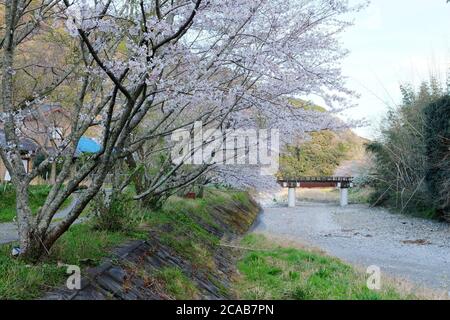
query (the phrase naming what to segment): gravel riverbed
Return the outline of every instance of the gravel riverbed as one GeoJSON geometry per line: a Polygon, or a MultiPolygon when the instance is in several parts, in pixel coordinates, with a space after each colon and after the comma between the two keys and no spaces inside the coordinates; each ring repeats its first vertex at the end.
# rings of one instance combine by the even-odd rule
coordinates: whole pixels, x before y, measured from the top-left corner
{"type": "Polygon", "coordinates": [[[264,233],[321,249],[329,254],[357,266],[364,268],[374,265],[379,266],[382,272],[392,277],[404,279],[418,286],[428,288],[450,291],[450,224],[443,223],[392,213],[382,208],[371,208],[365,205],[352,205],[342,208],[333,203],[300,202],[297,208],[288,208],[284,206],[266,206],[253,231],[264,233]]]}

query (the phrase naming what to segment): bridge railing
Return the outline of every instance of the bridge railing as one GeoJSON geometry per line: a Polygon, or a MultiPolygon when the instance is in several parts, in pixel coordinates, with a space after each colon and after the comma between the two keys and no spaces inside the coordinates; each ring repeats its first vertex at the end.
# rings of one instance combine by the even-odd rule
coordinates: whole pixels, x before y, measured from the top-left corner
{"type": "Polygon", "coordinates": [[[354,178],[352,177],[348,177],[328,176],[321,176],[319,177],[303,177],[284,179],[280,179],[277,181],[282,182],[352,182],[354,178]]]}
{"type": "Polygon", "coordinates": [[[307,187],[312,185],[310,184],[317,184],[317,187],[321,187],[321,183],[325,187],[333,186],[343,188],[348,188],[353,186],[353,177],[348,177],[326,176],[319,177],[301,177],[289,179],[281,179],[277,181],[282,187],[289,188],[301,188],[303,183],[307,187]]]}

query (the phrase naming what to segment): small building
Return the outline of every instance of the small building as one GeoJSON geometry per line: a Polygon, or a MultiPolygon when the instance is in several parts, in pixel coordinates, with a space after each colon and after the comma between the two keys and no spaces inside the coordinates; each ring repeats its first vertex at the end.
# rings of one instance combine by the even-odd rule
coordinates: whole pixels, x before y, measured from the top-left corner
{"type": "MultiPolygon", "coordinates": [[[[22,111],[23,116],[22,125],[19,129],[23,137],[20,141],[20,150],[22,155],[22,159],[27,172],[31,172],[34,160],[44,150],[51,154],[58,146],[71,132],[71,118],[69,113],[61,106],[57,104],[44,104],[37,107],[26,109],[22,111]]],[[[84,153],[98,153],[101,149],[100,144],[96,142],[94,138],[84,136],[80,139],[75,156],[77,157],[84,153]]],[[[10,175],[0,157],[0,182],[11,181],[10,175]]],[[[6,141],[2,123],[0,121],[0,147],[6,147],[6,141]]],[[[95,136],[99,136],[98,128],[92,128],[89,133],[95,136]]],[[[55,168],[52,168],[52,177],[48,177],[53,182],[55,178],[55,168]]]]}
{"type": "MultiPolygon", "coordinates": [[[[20,150],[22,158],[23,163],[27,173],[31,171],[32,167],[32,159],[39,147],[35,142],[28,138],[22,138],[20,141],[20,150]]],[[[11,178],[9,174],[0,157],[0,182],[7,181],[7,182],[11,180],[11,178]]],[[[4,131],[0,129],[0,147],[6,147],[6,142],[5,135],[4,131]]]]}

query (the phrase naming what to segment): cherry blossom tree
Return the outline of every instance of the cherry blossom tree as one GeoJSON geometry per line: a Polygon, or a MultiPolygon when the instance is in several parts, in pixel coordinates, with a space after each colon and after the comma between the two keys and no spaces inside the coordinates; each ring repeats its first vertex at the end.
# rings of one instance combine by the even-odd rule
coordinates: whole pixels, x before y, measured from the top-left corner
{"type": "MultiPolygon", "coordinates": [[[[348,127],[329,114],[291,106],[288,97],[316,95],[323,97],[328,103],[331,112],[337,112],[348,106],[344,97],[353,94],[343,87],[344,81],[340,72],[339,65],[346,52],[340,48],[335,36],[350,23],[337,18],[362,6],[350,7],[344,3],[337,3],[325,1],[285,1],[281,4],[267,1],[251,1],[238,3],[232,2],[211,3],[197,15],[199,23],[194,23],[181,42],[189,49],[190,61],[195,64],[195,68],[182,64],[176,65],[179,71],[177,88],[188,83],[197,100],[196,105],[215,114],[220,109],[227,117],[216,118],[212,125],[222,129],[257,128],[279,128],[284,143],[288,143],[295,135],[304,135],[312,131],[348,127]],[[197,80],[197,89],[193,80],[197,80]]],[[[232,168],[228,166],[198,166],[197,170],[214,175],[216,180],[235,185],[275,186],[273,176],[270,184],[261,183],[261,179],[269,180],[260,176],[258,166],[239,166],[232,168]],[[236,176],[236,170],[241,170],[240,174],[236,176]],[[237,176],[243,180],[238,183],[237,176]]],[[[177,184],[185,186],[186,181],[171,173],[170,184],[158,184],[158,177],[153,177],[146,183],[159,186],[148,189],[143,194],[162,194],[167,185],[172,192],[177,184]]],[[[203,113],[192,106],[183,111],[182,119],[201,120],[196,116],[203,113]]],[[[185,96],[179,95],[173,98],[187,100],[185,96]]],[[[147,159],[139,159],[142,164],[149,163],[147,159]]],[[[190,167],[192,177],[199,177],[190,167]]]]}
{"type": "Polygon", "coordinates": [[[347,53],[340,46],[336,36],[351,24],[345,18],[363,6],[350,6],[346,0],[262,0],[242,1],[178,0],[174,1],[142,0],[127,1],[103,0],[92,1],[80,0],[12,0],[5,3],[5,31],[2,46],[2,118],[7,146],[0,147],[1,157],[11,175],[17,194],[17,214],[22,255],[31,260],[39,259],[72,224],[102,187],[113,166],[119,161],[126,161],[132,171],[126,180],[138,185],[136,199],[161,197],[209,175],[234,183],[236,175],[259,178],[243,166],[240,174],[234,169],[207,164],[193,167],[182,163],[174,164],[169,155],[171,134],[182,127],[194,130],[195,122],[202,121],[205,126],[229,130],[241,128],[278,128],[285,143],[291,135],[341,126],[330,116],[310,110],[291,106],[289,98],[316,95],[326,100],[331,112],[338,112],[348,106],[347,99],[352,93],[345,88],[345,79],[341,76],[340,63],[347,53]],[[78,80],[72,89],[78,94],[74,106],[68,110],[71,115],[71,132],[50,149],[41,147],[46,159],[29,173],[24,170],[21,159],[20,140],[23,134],[20,130],[24,107],[32,108],[48,98],[50,92],[56,91],[70,79],[78,80]],[[63,24],[72,40],[74,58],[67,65],[67,70],[46,88],[30,94],[24,102],[15,101],[15,59],[23,42],[63,24]],[[36,216],[32,215],[27,195],[30,184],[46,166],[57,161],[62,165],[45,203],[36,216]],[[81,160],[75,157],[76,148],[83,135],[93,127],[101,128],[101,151],[81,160]],[[83,183],[88,185],[63,221],[53,222],[53,218],[63,204],[83,183]],[[143,170],[145,179],[137,174],[143,170]],[[155,166],[160,169],[149,174],[155,166]]]}

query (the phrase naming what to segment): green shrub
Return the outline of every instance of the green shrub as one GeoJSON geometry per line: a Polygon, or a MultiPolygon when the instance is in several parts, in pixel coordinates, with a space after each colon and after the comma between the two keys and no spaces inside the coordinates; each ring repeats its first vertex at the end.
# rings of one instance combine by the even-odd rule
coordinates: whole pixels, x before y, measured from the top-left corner
{"type": "Polygon", "coordinates": [[[133,230],[139,223],[141,217],[136,203],[129,194],[112,191],[110,192],[103,190],[96,195],[97,196],[93,199],[91,207],[92,208],[91,215],[94,217],[92,222],[95,229],[115,232],[120,231],[125,231],[125,232],[133,230]]]}
{"type": "Polygon", "coordinates": [[[437,208],[438,208],[444,217],[450,220],[450,160],[450,96],[445,96],[440,99],[428,105],[424,111],[425,115],[426,123],[425,135],[427,163],[426,178],[426,182],[437,208]]]}
{"type": "Polygon", "coordinates": [[[431,79],[430,83],[424,82],[418,91],[408,86],[401,87],[403,102],[400,106],[390,110],[380,129],[381,133],[379,140],[367,144],[367,150],[374,155],[374,170],[370,185],[374,190],[369,202],[379,205],[384,205],[402,212],[425,217],[436,217],[436,204],[433,198],[435,192],[430,192],[425,179],[428,167],[426,132],[431,128],[423,112],[428,106],[441,98],[444,93],[435,79],[431,79]]]}

